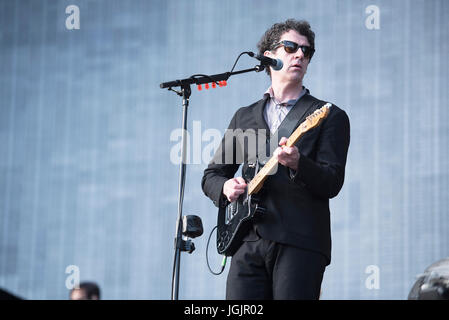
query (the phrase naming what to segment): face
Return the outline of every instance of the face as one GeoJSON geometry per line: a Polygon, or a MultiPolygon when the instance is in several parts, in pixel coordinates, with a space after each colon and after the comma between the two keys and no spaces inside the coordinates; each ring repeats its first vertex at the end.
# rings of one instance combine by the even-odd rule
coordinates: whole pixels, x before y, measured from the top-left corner
{"type": "MultiPolygon", "coordinates": [[[[285,51],[284,46],[280,46],[272,51],[265,51],[264,55],[274,59],[280,59],[283,63],[283,68],[275,72],[272,68],[270,71],[272,81],[295,83],[301,83],[306,72],[310,59],[305,57],[304,54],[300,48],[294,53],[289,53],[285,51]]],[[[310,46],[307,38],[294,30],[290,30],[281,36],[280,41],[285,40],[291,41],[296,43],[299,45],[310,46]]]]}

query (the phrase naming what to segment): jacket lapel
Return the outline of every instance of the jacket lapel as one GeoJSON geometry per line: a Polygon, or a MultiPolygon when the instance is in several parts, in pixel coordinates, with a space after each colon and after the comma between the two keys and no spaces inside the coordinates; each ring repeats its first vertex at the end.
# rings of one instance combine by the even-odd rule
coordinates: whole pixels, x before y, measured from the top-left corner
{"type": "Polygon", "coordinates": [[[310,95],[308,89],[306,93],[296,103],[286,116],[275,133],[272,136],[272,137],[277,135],[278,141],[283,137],[288,138],[300,123],[304,117],[309,111],[314,104],[314,99],[310,95]]]}
{"type": "Polygon", "coordinates": [[[268,99],[267,95],[266,97],[265,97],[258,102],[257,103],[257,104],[253,110],[253,115],[255,120],[257,124],[257,128],[264,129],[266,129],[267,135],[268,137],[269,135],[268,134],[270,131],[268,126],[265,120],[263,115],[265,106],[268,99]]]}

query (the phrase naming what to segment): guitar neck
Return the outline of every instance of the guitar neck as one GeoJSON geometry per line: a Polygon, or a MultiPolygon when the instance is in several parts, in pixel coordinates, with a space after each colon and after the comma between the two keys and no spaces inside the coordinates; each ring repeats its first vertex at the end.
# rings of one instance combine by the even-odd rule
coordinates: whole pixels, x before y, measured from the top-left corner
{"type": "MultiPolygon", "coordinates": [[[[257,193],[262,187],[264,182],[268,176],[272,174],[277,167],[278,163],[277,157],[273,155],[269,160],[256,175],[250,182],[248,185],[248,194],[257,193]]],[[[298,140],[306,133],[307,129],[306,123],[303,123],[298,127],[288,139],[286,143],[286,146],[290,147],[297,143],[298,140]]]]}
{"type": "MultiPolygon", "coordinates": [[[[296,128],[296,129],[288,139],[285,146],[290,147],[296,144],[303,135],[309,130],[319,125],[324,118],[328,115],[331,104],[327,102],[323,107],[317,110],[296,128]]],[[[277,157],[273,155],[260,171],[256,175],[250,182],[248,185],[248,194],[250,195],[259,191],[262,187],[264,182],[268,176],[274,173],[277,168],[278,162],[277,157]]]]}

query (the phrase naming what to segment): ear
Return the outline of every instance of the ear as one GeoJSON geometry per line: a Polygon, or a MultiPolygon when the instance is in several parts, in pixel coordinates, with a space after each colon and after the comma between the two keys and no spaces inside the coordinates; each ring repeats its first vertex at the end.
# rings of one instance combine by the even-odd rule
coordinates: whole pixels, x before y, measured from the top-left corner
{"type": "Polygon", "coordinates": [[[273,55],[271,51],[267,50],[264,52],[264,56],[271,57],[273,56],[271,55],[273,55]]]}

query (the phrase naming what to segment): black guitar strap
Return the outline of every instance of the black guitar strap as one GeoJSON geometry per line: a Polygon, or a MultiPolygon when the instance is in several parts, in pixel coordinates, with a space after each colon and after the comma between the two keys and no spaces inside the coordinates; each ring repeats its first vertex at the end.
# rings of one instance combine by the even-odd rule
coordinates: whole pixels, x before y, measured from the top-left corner
{"type": "MultiPolygon", "coordinates": [[[[284,137],[288,138],[299,125],[303,122],[305,118],[316,110],[320,105],[321,101],[313,97],[307,92],[304,96],[299,99],[295,105],[286,116],[277,130],[271,135],[270,139],[277,136],[277,142],[279,143],[280,139],[284,137]]],[[[274,151],[272,148],[277,148],[278,144],[268,143],[273,147],[269,149],[271,155],[274,151]]]]}

